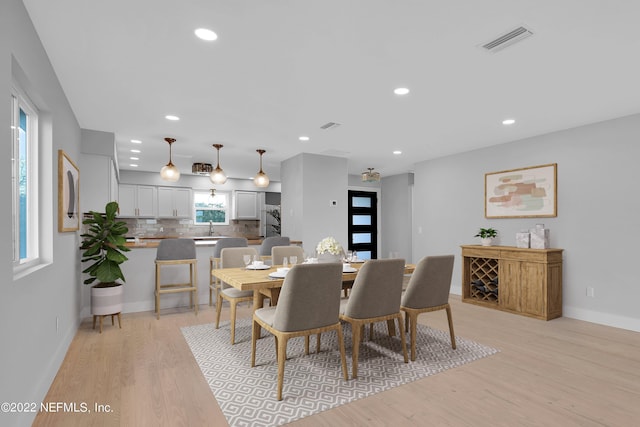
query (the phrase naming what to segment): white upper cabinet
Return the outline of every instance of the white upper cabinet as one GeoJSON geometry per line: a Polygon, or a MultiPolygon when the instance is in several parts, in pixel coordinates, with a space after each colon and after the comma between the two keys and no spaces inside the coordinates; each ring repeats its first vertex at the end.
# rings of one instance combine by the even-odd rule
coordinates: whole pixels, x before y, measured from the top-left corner
{"type": "Polygon", "coordinates": [[[192,205],[192,190],[188,188],[162,187],[158,187],[158,216],[165,218],[173,217],[180,218],[186,218],[191,217],[192,205]]]}
{"type": "Polygon", "coordinates": [[[233,219],[242,220],[252,220],[259,219],[259,201],[257,192],[247,191],[234,191],[234,204],[235,210],[233,219]]]}
{"type": "Polygon", "coordinates": [[[124,184],[119,185],[119,204],[121,217],[150,217],[152,218],[157,216],[157,192],[156,187],[152,186],[124,184]]]}

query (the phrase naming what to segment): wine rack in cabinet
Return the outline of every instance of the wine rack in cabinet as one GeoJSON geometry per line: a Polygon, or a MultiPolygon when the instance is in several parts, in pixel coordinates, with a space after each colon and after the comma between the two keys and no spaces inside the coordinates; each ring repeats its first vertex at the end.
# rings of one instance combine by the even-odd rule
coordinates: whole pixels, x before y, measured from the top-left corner
{"type": "Polygon", "coordinates": [[[472,245],[462,246],[463,267],[462,282],[462,301],[546,320],[562,316],[562,249],[527,249],[503,246],[492,246],[488,247],[472,245]]]}

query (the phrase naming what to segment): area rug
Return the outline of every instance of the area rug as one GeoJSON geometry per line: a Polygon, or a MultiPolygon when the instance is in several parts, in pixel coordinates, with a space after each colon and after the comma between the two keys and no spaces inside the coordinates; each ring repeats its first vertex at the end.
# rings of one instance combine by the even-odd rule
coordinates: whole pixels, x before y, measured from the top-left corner
{"type": "MultiPolygon", "coordinates": [[[[251,352],[251,327],[249,319],[238,319],[236,326],[236,345],[230,345],[229,322],[220,325],[217,331],[212,324],[183,327],[182,332],[194,356],[230,426],[278,426],[332,408],[495,354],[497,350],[460,337],[456,338],[457,350],[451,349],[448,331],[440,331],[418,324],[417,343],[417,356],[414,362],[404,364],[399,337],[389,337],[385,322],[376,324],[373,339],[360,344],[358,379],[345,381],[342,375],[336,332],[322,334],[322,351],[315,354],[315,335],[311,340],[311,355],[304,356],[304,338],[297,338],[289,341],[286,360],[282,402],[276,400],[277,368],[273,337],[263,331],[264,338],[257,341],[256,368],[250,368],[251,352]]],[[[351,331],[349,325],[343,325],[348,369],[351,376],[351,331]]]]}

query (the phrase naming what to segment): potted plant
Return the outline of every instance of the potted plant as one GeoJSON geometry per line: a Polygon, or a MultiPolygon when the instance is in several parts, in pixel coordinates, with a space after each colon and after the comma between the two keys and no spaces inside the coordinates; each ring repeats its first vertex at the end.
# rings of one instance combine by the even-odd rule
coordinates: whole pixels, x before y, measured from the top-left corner
{"type": "Polygon", "coordinates": [[[90,262],[90,266],[82,271],[90,276],[83,283],[88,285],[98,281],[91,289],[91,302],[95,325],[96,316],[119,314],[122,310],[123,304],[123,283],[125,279],[119,265],[129,259],[123,253],[131,250],[124,246],[126,240],[125,236],[128,230],[125,222],[117,220],[118,203],[113,201],[106,204],[104,213],[90,211],[91,217],[82,222],[89,227],[81,236],[83,240],[80,249],[84,251],[82,255],[82,262],[90,262]]]}
{"type": "Polygon", "coordinates": [[[335,238],[331,237],[327,237],[320,241],[317,246],[316,249],[318,260],[319,263],[328,262],[341,262],[344,257],[344,251],[341,245],[335,238]]]}
{"type": "Polygon", "coordinates": [[[497,237],[497,230],[493,228],[480,228],[479,232],[473,237],[480,237],[482,246],[491,246],[493,241],[493,239],[497,237]]]}

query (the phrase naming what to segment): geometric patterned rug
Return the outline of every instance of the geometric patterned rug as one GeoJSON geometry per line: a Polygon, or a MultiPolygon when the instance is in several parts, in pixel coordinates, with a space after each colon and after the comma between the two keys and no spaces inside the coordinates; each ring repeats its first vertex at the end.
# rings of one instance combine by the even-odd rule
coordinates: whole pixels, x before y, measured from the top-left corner
{"type": "MultiPolygon", "coordinates": [[[[315,336],[311,337],[310,356],[304,356],[304,337],[289,340],[287,351],[282,401],[276,401],[277,367],[273,338],[265,331],[257,344],[255,369],[250,367],[251,349],[251,319],[238,319],[236,326],[236,345],[230,345],[229,322],[222,324],[218,330],[211,324],[182,327],[182,333],[230,426],[278,426],[350,402],[495,354],[498,350],[456,336],[457,350],[451,349],[448,331],[440,331],[418,324],[416,361],[405,364],[398,335],[389,338],[385,322],[376,324],[373,340],[361,343],[359,356],[358,379],[345,381],[342,375],[336,332],[322,334],[321,353],[315,353],[315,336]]],[[[343,328],[349,377],[351,377],[351,328],[346,323],[343,328]]]]}

